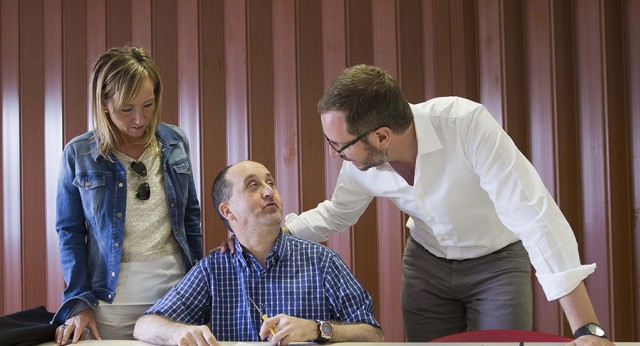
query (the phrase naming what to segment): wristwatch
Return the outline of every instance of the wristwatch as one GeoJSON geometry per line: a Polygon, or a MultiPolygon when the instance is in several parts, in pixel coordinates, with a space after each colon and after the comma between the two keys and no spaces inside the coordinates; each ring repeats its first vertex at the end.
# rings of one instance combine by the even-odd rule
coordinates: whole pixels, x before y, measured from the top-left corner
{"type": "Polygon", "coordinates": [[[595,336],[603,338],[607,338],[607,336],[603,328],[603,327],[596,323],[591,322],[577,329],[574,334],[573,337],[575,339],[579,338],[580,336],[589,335],[595,336]]]}
{"type": "Polygon", "coordinates": [[[318,320],[317,321],[317,328],[318,336],[316,340],[314,341],[317,343],[324,343],[328,342],[331,338],[333,334],[333,330],[332,326],[329,322],[318,320]]]}

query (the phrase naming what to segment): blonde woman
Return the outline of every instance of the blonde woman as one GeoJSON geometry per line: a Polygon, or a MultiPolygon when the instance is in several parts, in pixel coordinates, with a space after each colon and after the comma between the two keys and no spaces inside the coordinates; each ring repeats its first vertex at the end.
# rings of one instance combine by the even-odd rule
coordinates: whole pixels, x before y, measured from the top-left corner
{"type": "Polygon", "coordinates": [[[189,154],[189,145],[185,133],[177,127],[160,122],[162,84],[156,65],[142,48],[132,47],[111,48],[98,58],[93,69],[90,88],[93,130],[75,138],[66,145],[62,157],[58,182],[56,230],[58,234],[63,275],[67,286],[63,293],[63,302],[53,319],[61,324],[56,331],[56,343],[78,342],[85,327],[95,338],[112,339],[131,339],[136,319],[172,286],[203,256],[199,202],[196,193],[189,154]]]}

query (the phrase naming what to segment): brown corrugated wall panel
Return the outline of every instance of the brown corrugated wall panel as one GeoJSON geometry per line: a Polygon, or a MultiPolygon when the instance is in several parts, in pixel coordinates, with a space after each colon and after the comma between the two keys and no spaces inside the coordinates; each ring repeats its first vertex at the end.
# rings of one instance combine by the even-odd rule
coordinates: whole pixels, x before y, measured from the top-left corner
{"type": "MultiPolygon", "coordinates": [[[[401,311],[397,307],[401,306],[401,295],[396,293],[401,292],[402,266],[402,256],[404,248],[404,225],[400,211],[386,198],[376,200],[377,227],[378,275],[378,291],[376,315],[387,340],[400,340],[404,338],[404,331],[401,311]]],[[[372,3],[374,64],[382,67],[394,76],[398,76],[398,41],[403,40],[398,33],[397,19],[399,18],[399,8],[405,6],[416,6],[416,4],[403,1],[394,3],[390,1],[385,2],[373,1],[372,3]]],[[[413,49],[420,50],[419,40],[422,36],[412,33],[418,43],[413,49]]],[[[421,11],[419,1],[417,7],[413,7],[419,19],[421,11]]],[[[421,67],[420,55],[414,53],[417,57],[416,63],[421,67]]],[[[420,89],[423,81],[419,78],[414,78],[418,83],[420,89]]],[[[416,27],[420,27],[418,18],[416,27]]],[[[375,230],[366,230],[369,234],[375,230]]],[[[406,18],[400,18],[402,22],[406,18]]]]}
{"type": "Polygon", "coordinates": [[[44,65],[43,8],[42,1],[21,2],[20,11],[20,54],[23,62],[20,66],[20,160],[21,198],[22,220],[21,224],[22,252],[22,270],[29,275],[23,276],[23,305],[28,306],[36,306],[46,295],[46,271],[45,253],[44,190],[44,126],[44,65]]]}
{"type": "Polygon", "coordinates": [[[248,1],[247,6],[248,69],[249,115],[250,159],[263,163],[270,170],[275,171],[274,142],[274,101],[273,88],[274,84],[273,71],[273,42],[272,37],[273,33],[272,16],[268,15],[272,13],[272,3],[267,1],[248,1]]]}
{"type": "Polygon", "coordinates": [[[272,10],[273,16],[273,62],[274,132],[275,166],[271,171],[275,175],[283,202],[283,211],[285,215],[300,209],[300,202],[298,197],[299,185],[298,173],[299,169],[298,148],[298,130],[297,94],[291,91],[297,90],[297,68],[291,68],[296,66],[296,16],[294,0],[274,1],[272,10]]]}
{"type": "Polygon", "coordinates": [[[46,306],[58,306],[62,303],[60,293],[64,286],[64,281],[62,277],[58,247],[58,238],[55,229],[55,190],[48,187],[56,185],[59,165],[59,158],[63,144],[63,135],[62,126],[63,122],[62,85],[62,0],[53,0],[43,2],[44,31],[47,35],[43,45],[46,56],[44,63],[44,151],[44,173],[45,185],[44,196],[45,213],[46,265],[46,306]]]}
{"type": "MultiPolygon", "coordinates": [[[[87,65],[91,65],[98,55],[88,57],[87,48],[88,37],[84,33],[90,30],[86,24],[96,25],[100,22],[91,17],[86,18],[86,9],[84,1],[74,0],[62,2],[62,66],[63,90],[62,95],[64,143],[87,131],[89,121],[87,100],[89,76],[91,68],[87,65]]],[[[104,50],[105,46],[99,49],[104,50]]]]}
{"type": "Polygon", "coordinates": [[[296,1],[296,43],[297,49],[296,56],[298,107],[297,111],[298,121],[298,155],[300,167],[299,176],[299,196],[302,210],[313,208],[325,198],[324,183],[324,163],[320,158],[324,156],[324,138],[320,126],[320,118],[317,114],[317,103],[324,89],[323,77],[321,19],[318,15],[321,11],[321,2],[310,0],[296,1]]]}
{"type": "Polygon", "coordinates": [[[452,90],[448,95],[455,95],[475,100],[479,100],[478,78],[477,38],[476,19],[476,5],[474,1],[466,0],[452,0],[450,3],[450,14],[451,18],[450,22],[451,40],[451,66],[452,90]]]}
{"type": "Polygon", "coordinates": [[[629,303],[629,294],[633,289],[635,280],[627,274],[633,271],[633,258],[634,250],[631,246],[634,237],[631,233],[618,231],[632,229],[632,202],[630,139],[628,130],[630,119],[626,99],[632,95],[627,96],[625,80],[626,74],[624,68],[626,64],[624,54],[624,21],[622,1],[601,1],[602,34],[604,59],[604,93],[605,103],[604,124],[606,132],[607,161],[605,165],[608,188],[607,201],[609,208],[608,223],[610,243],[610,269],[611,273],[610,284],[612,303],[610,329],[615,338],[622,340],[630,340],[633,336],[633,311],[629,303]]]}
{"type": "MultiPolygon", "coordinates": [[[[371,263],[378,263],[379,256],[378,249],[378,232],[376,199],[374,200],[360,218],[357,224],[353,226],[352,243],[352,269],[363,285],[372,296],[375,311],[379,311],[380,300],[379,295],[379,275],[377,266],[372,266],[371,263]]],[[[368,0],[348,0],[345,2],[346,8],[346,30],[347,37],[346,41],[347,61],[348,66],[359,64],[373,64],[373,27],[377,24],[373,21],[372,12],[372,2],[368,0]]]]}
{"type": "MultiPolygon", "coordinates": [[[[634,237],[633,246],[633,254],[640,254],[640,237],[638,233],[640,229],[640,138],[637,134],[640,133],[640,98],[633,95],[640,95],[640,53],[640,26],[637,19],[640,18],[640,2],[633,0],[628,0],[624,2],[625,10],[625,16],[624,20],[625,28],[625,56],[627,99],[628,110],[631,120],[627,133],[632,134],[631,139],[631,155],[633,159],[631,168],[633,201],[632,209],[633,213],[633,223],[630,229],[636,232],[628,232],[634,237]]],[[[631,305],[634,310],[632,325],[634,332],[629,340],[639,340],[640,320],[636,312],[640,310],[640,289],[634,287],[635,304],[631,305]]],[[[634,264],[633,277],[637,279],[640,275],[640,256],[634,255],[634,264]]]]}
{"type": "Polygon", "coordinates": [[[2,55],[2,175],[3,208],[2,213],[3,226],[2,235],[3,239],[2,258],[2,272],[3,276],[2,297],[4,311],[16,311],[21,309],[23,305],[22,293],[23,279],[25,274],[22,270],[22,254],[21,239],[22,229],[20,221],[21,210],[20,193],[20,164],[19,160],[20,148],[19,128],[20,106],[19,101],[20,73],[19,36],[20,31],[19,24],[19,1],[4,1],[0,3],[1,8],[0,17],[2,29],[2,43],[0,47],[2,55]]]}
{"type": "MultiPolygon", "coordinates": [[[[346,43],[347,39],[346,30],[346,6],[344,0],[330,0],[326,1],[322,1],[322,35],[323,45],[322,49],[323,69],[323,90],[347,65],[347,52],[346,43]]],[[[324,150],[324,161],[325,167],[324,172],[325,194],[329,199],[335,187],[337,177],[342,165],[342,160],[338,158],[329,156],[330,147],[325,143],[323,148],[324,150]]],[[[352,252],[353,230],[350,228],[329,238],[326,244],[339,253],[350,268],[352,268],[352,252]]],[[[312,114],[306,115],[318,118],[319,125],[319,116],[316,111],[312,114]]]]}
{"type": "MultiPolygon", "coordinates": [[[[531,145],[530,158],[552,195],[558,202],[557,169],[559,162],[575,162],[575,159],[560,160],[561,153],[557,152],[561,148],[574,148],[574,155],[577,142],[577,133],[575,129],[575,107],[563,107],[564,104],[572,104],[575,97],[571,97],[572,89],[566,89],[566,75],[571,71],[558,56],[564,56],[560,52],[565,46],[556,44],[566,27],[557,27],[553,20],[552,2],[527,2],[524,9],[525,17],[525,30],[528,34],[526,44],[527,78],[534,87],[528,88],[528,109],[530,116],[530,127],[531,145]],[[570,123],[570,119],[574,120],[572,126],[559,137],[560,121],[570,123]],[[555,111],[558,107],[563,108],[562,112],[555,111]]],[[[560,325],[561,317],[558,303],[548,303],[540,285],[534,285],[534,329],[542,329],[552,331],[557,334],[561,333],[560,325]]],[[[564,23],[571,27],[571,22],[565,19],[564,23]]],[[[580,194],[577,184],[574,190],[580,194]]]]}
{"type": "Polygon", "coordinates": [[[132,22],[133,20],[131,8],[132,8],[131,0],[106,0],[106,17],[107,21],[106,30],[107,35],[106,39],[107,47],[119,46],[125,44],[130,44],[132,41],[132,22]]]}
{"type": "MultiPolygon", "coordinates": [[[[177,125],[184,130],[189,139],[190,155],[196,159],[191,161],[191,167],[196,189],[204,199],[206,196],[201,176],[202,172],[201,168],[202,162],[199,158],[201,157],[200,117],[196,116],[200,113],[200,71],[199,46],[200,42],[198,33],[199,25],[199,0],[184,0],[177,3],[178,4],[176,15],[177,23],[177,59],[178,83],[178,102],[177,125]]],[[[207,235],[203,234],[203,243],[207,244],[207,235]]],[[[201,205],[205,202],[201,199],[201,205]]]]}
{"type": "Polygon", "coordinates": [[[226,117],[227,110],[226,101],[225,48],[224,25],[224,0],[200,1],[198,26],[199,37],[200,71],[200,113],[195,115],[200,123],[200,157],[192,156],[192,160],[199,160],[201,169],[201,201],[202,224],[205,237],[205,251],[216,247],[228,238],[228,232],[218,217],[214,209],[210,191],[213,182],[218,172],[227,165],[226,148],[227,144],[226,117]]]}
{"type": "MultiPolygon", "coordinates": [[[[152,48],[150,55],[156,63],[160,72],[163,83],[162,116],[162,121],[179,126],[179,107],[178,103],[179,87],[179,79],[182,73],[178,65],[178,31],[177,14],[179,3],[172,1],[154,1],[152,4],[151,18],[152,30],[152,48]]],[[[118,45],[115,41],[108,46],[118,45]]],[[[126,41],[119,44],[126,44],[126,41]]]]}
{"type": "MultiPolygon", "coordinates": [[[[640,141],[635,134],[640,128],[639,91],[640,57],[638,18],[640,7],[634,0],[539,1],[535,0],[284,0],[280,1],[217,0],[159,1],[5,0],[1,2],[0,100],[2,113],[2,158],[0,268],[0,315],[39,304],[55,311],[63,288],[55,230],[55,201],[57,170],[63,144],[89,128],[87,85],[93,60],[110,46],[130,43],[146,47],[157,62],[165,84],[163,120],[183,127],[191,140],[193,165],[201,196],[205,252],[217,246],[229,235],[211,207],[210,186],[217,172],[227,164],[251,157],[264,163],[274,172],[284,199],[285,213],[305,211],[331,195],[343,160],[329,156],[316,106],[326,86],[346,67],[360,62],[380,65],[398,79],[410,103],[437,96],[456,95],[483,102],[535,166],[574,229],[584,263],[597,263],[599,269],[585,281],[600,320],[618,342],[636,340],[640,324],[637,312],[640,308],[638,213],[640,202],[640,141]]],[[[404,340],[399,302],[402,254],[407,234],[405,217],[387,199],[373,202],[358,224],[325,243],[340,253],[372,296],[388,342],[404,340]]],[[[534,279],[534,329],[571,335],[557,302],[548,302],[534,279]]]]}
{"type": "Polygon", "coordinates": [[[594,306],[601,315],[601,320],[615,340],[630,340],[633,336],[631,325],[634,313],[626,307],[630,306],[627,293],[632,289],[628,275],[632,270],[630,241],[632,234],[619,231],[631,229],[630,175],[628,169],[629,152],[627,132],[628,121],[624,85],[621,27],[623,19],[619,1],[586,1],[575,7],[577,35],[576,49],[578,65],[578,97],[582,165],[583,209],[583,226],[580,242],[584,262],[596,262],[599,269],[586,280],[591,295],[607,298],[593,300],[594,306]]]}
{"type": "Polygon", "coordinates": [[[20,226],[17,222],[19,215],[19,207],[20,195],[15,177],[20,175],[15,173],[19,166],[18,154],[13,148],[19,148],[19,138],[13,134],[19,133],[16,120],[19,112],[18,96],[20,81],[18,70],[20,64],[19,45],[19,5],[17,0],[0,2],[0,22],[2,35],[0,49],[1,56],[2,95],[0,99],[2,103],[2,225],[2,282],[2,294],[0,306],[5,311],[15,311],[22,308],[22,278],[21,265],[20,226]]]}

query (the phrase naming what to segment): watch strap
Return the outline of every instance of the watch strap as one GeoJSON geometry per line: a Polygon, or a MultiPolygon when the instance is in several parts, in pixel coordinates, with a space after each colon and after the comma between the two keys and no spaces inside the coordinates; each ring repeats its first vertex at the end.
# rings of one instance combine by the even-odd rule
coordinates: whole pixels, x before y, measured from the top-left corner
{"type": "Polygon", "coordinates": [[[584,325],[576,330],[573,336],[574,340],[582,336],[587,335],[595,336],[604,338],[608,338],[605,332],[603,327],[596,323],[591,322],[584,325]],[[602,331],[602,335],[594,334],[596,333],[592,332],[591,328],[595,328],[594,327],[599,329],[602,331]]]}

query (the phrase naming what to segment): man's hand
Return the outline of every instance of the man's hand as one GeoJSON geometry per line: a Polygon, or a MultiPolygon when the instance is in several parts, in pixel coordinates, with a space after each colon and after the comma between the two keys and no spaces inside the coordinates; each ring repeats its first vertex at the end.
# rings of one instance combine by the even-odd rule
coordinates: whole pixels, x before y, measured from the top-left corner
{"type": "Polygon", "coordinates": [[[293,342],[301,342],[311,340],[315,340],[317,337],[317,322],[309,320],[294,317],[283,314],[279,314],[264,321],[260,330],[260,337],[263,339],[270,337],[270,341],[272,345],[276,345],[280,343],[282,345],[287,345],[293,342]],[[271,326],[276,331],[275,335],[271,335],[270,330],[271,326]]]}
{"type": "Polygon", "coordinates": [[[218,342],[207,325],[191,325],[173,321],[163,316],[154,314],[145,314],[139,318],[136,322],[133,334],[134,338],[151,344],[160,345],[198,345],[221,346],[218,342]]]}
{"type": "Polygon", "coordinates": [[[590,335],[584,335],[567,344],[567,346],[612,346],[615,344],[608,339],[590,335]]]}
{"type": "Polygon", "coordinates": [[[189,326],[182,329],[177,338],[176,342],[178,346],[199,346],[203,345],[216,346],[220,346],[220,344],[212,333],[208,326],[203,325],[201,326],[189,326]]]}
{"type": "Polygon", "coordinates": [[[219,249],[223,254],[227,252],[229,250],[231,254],[235,253],[235,245],[234,241],[235,237],[235,234],[232,234],[227,240],[223,241],[219,247],[217,249],[219,249]]]}
{"type": "Polygon", "coordinates": [[[61,345],[67,344],[72,334],[73,336],[72,343],[77,344],[83,336],[83,331],[85,327],[87,327],[95,339],[101,339],[97,327],[94,314],[90,307],[67,319],[64,324],[60,326],[56,329],[55,336],[56,344],[61,345]]]}

